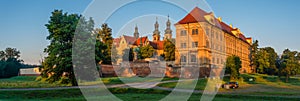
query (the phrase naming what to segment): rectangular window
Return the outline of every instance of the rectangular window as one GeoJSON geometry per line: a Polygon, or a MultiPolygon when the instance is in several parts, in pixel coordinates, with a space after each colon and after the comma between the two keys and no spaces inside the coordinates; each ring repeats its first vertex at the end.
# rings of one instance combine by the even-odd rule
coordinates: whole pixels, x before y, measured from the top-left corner
{"type": "Polygon", "coordinates": [[[192,29],[192,35],[198,35],[198,29],[192,29]]]}
{"type": "Polygon", "coordinates": [[[181,36],[186,36],[187,35],[186,30],[181,30],[181,36]]]}
{"type": "Polygon", "coordinates": [[[191,62],[196,62],[197,60],[196,55],[191,55],[191,62]]]}
{"type": "Polygon", "coordinates": [[[181,62],[186,62],[186,56],[181,56],[181,62]]]}
{"type": "Polygon", "coordinates": [[[193,48],[197,48],[198,46],[198,42],[196,41],[197,42],[193,42],[192,45],[193,48]]]}
{"type": "Polygon", "coordinates": [[[186,48],[186,43],[181,43],[181,48],[186,48]]]}

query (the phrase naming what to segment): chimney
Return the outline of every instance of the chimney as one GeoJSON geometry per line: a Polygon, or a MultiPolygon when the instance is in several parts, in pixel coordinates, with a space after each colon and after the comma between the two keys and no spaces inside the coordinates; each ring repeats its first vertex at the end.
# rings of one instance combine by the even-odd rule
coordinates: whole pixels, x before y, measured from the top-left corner
{"type": "Polygon", "coordinates": [[[230,24],[230,27],[233,28],[233,26],[234,25],[230,24]]]}

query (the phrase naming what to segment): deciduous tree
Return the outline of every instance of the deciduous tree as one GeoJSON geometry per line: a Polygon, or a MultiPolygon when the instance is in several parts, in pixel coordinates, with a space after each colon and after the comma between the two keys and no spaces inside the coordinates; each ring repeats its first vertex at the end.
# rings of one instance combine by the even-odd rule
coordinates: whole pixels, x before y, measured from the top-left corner
{"type": "Polygon", "coordinates": [[[115,57],[112,58],[112,47],[113,49],[112,45],[113,43],[112,30],[113,29],[109,28],[108,24],[105,23],[101,25],[101,28],[97,28],[95,31],[97,35],[97,38],[103,42],[106,46],[107,47],[104,51],[103,53],[105,58],[102,63],[105,64],[113,64],[111,63],[116,60],[111,60],[117,58],[115,57]]]}
{"type": "Polygon", "coordinates": [[[151,58],[154,54],[155,50],[152,46],[148,45],[141,47],[140,50],[141,58],[143,59],[147,58],[151,58]]]}
{"type": "Polygon", "coordinates": [[[241,61],[239,57],[237,56],[231,56],[227,58],[226,63],[226,68],[225,73],[230,74],[230,79],[233,80],[238,79],[240,75],[239,71],[241,67],[241,61]]]}
{"type": "Polygon", "coordinates": [[[174,61],[175,59],[175,44],[173,43],[169,40],[165,40],[164,43],[164,48],[163,46],[164,52],[163,56],[165,61],[174,61]]]}
{"type": "Polygon", "coordinates": [[[280,60],[279,67],[279,77],[281,76],[285,76],[286,80],[287,83],[290,77],[291,76],[295,75],[299,73],[300,73],[300,69],[299,60],[297,60],[297,56],[295,55],[299,52],[295,51],[290,51],[289,49],[285,49],[287,50],[284,50],[280,60]]]}

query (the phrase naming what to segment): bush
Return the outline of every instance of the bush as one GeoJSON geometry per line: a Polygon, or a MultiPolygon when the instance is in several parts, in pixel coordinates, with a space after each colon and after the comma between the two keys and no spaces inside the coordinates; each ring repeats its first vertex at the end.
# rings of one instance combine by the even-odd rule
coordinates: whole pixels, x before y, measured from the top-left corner
{"type": "Polygon", "coordinates": [[[9,78],[14,76],[18,76],[20,67],[21,67],[21,64],[17,61],[13,59],[9,59],[6,61],[0,61],[0,78],[9,78]]]}

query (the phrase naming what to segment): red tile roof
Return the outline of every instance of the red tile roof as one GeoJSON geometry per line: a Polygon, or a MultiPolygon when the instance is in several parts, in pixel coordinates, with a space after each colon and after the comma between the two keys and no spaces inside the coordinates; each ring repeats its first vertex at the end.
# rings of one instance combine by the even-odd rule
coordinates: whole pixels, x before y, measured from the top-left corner
{"type": "Polygon", "coordinates": [[[127,44],[134,44],[134,43],[136,39],[134,37],[130,36],[123,35],[124,39],[126,40],[127,44]]]}
{"type": "Polygon", "coordinates": [[[159,50],[163,50],[164,42],[165,41],[161,41],[153,42],[151,41],[149,42],[151,46],[155,49],[159,50]]]}
{"type": "MultiPolygon", "coordinates": [[[[208,13],[205,11],[197,7],[195,7],[192,11],[176,24],[185,24],[189,23],[202,22],[206,22],[205,16],[208,15],[212,14],[212,12],[208,13]]],[[[213,17],[214,22],[216,22],[215,25],[217,27],[218,27],[224,31],[232,35],[235,35],[231,32],[234,30],[237,30],[235,29],[234,29],[227,24],[223,22],[218,20],[217,18],[213,17]]],[[[239,33],[238,38],[239,38],[247,43],[246,38],[243,34],[239,33]]]]}
{"type": "Polygon", "coordinates": [[[177,23],[178,24],[183,24],[190,23],[199,22],[206,21],[204,16],[212,13],[208,13],[201,9],[197,7],[195,7],[190,13],[177,23]]]}
{"type": "Polygon", "coordinates": [[[243,40],[244,41],[246,41],[246,37],[242,34],[239,34],[239,38],[243,40]]]}
{"type": "Polygon", "coordinates": [[[219,23],[221,27],[222,30],[228,33],[232,34],[232,32],[233,28],[226,24],[227,23],[221,22],[219,20],[219,23]]]}
{"type": "Polygon", "coordinates": [[[119,45],[121,38],[114,38],[113,40],[113,44],[117,47],[119,47],[119,45]]]}
{"type": "Polygon", "coordinates": [[[147,37],[140,37],[142,38],[138,38],[134,43],[134,45],[140,45],[141,40],[142,40],[142,44],[145,44],[148,39],[147,37]]]}

